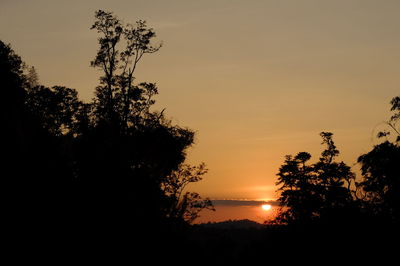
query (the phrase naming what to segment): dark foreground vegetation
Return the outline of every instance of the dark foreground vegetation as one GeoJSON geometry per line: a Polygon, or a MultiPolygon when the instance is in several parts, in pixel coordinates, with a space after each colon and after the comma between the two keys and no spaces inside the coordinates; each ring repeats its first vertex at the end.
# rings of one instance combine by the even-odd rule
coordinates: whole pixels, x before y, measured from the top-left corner
{"type": "Polygon", "coordinates": [[[304,225],[266,225],[258,227],[244,227],[230,224],[218,225],[193,225],[189,238],[190,246],[198,252],[205,261],[232,262],[242,262],[248,265],[256,265],[256,261],[262,261],[264,265],[278,262],[283,264],[304,262],[321,264],[351,262],[364,263],[376,260],[385,265],[392,260],[397,261],[399,231],[398,227],[389,226],[381,222],[361,220],[357,225],[347,225],[331,223],[316,223],[304,225]]]}
{"type": "Polygon", "coordinates": [[[57,257],[60,261],[84,256],[99,259],[108,256],[136,261],[146,254],[146,260],[187,261],[212,260],[216,261],[260,259],[267,260],[271,256],[300,252],[304,256],[322,254],[333,256],[356,255],[360,252],[373,254],[381,251],[389,255],[398,245],[400,210],[400,137],[398,123],[400,116],[400,96],[391,101],[393,115],[387,122],[387,131],[380,132],[378,137],[383,140],[369,152],[359,157],[362,175],[358,180],[345,163],[335,161],[339,152],[334,143],[332,133],[322,131],[321,136],[326,147],[317,162],[310,164],[311,155],[305,151],[293,156],[287,156],[278,173],[278,181],[282,211],[274,222],[263,226],[230,226],[191,225],[203,208],[212,208],[211,201],[185,189],[189,183],[200,181],[207,170],[204,164],[192,166],[185,163],[187,149],[194,143],[194,131],[175,125],[165,117],[164,111],[152,111],[158,89],[155,83],[136,82],[135,71],[140,61],[145,55],[157,52],[161,45],[153,45],[154,31],[142,20],[133,25],[125,25],[110,12],[97,11],[92,29],[99,33],[99,47],[91,65],[101,71],[100,83],[91,102],[87,103],[80,100],[76,90],[62,86],[45,87],[41,86],[35,69],[26,65],[10,46],[0,41],[1,92],[0,105],[2,167],[1,184],[4,207],[2,213],[4,242],[15,259],[57,257]]]}

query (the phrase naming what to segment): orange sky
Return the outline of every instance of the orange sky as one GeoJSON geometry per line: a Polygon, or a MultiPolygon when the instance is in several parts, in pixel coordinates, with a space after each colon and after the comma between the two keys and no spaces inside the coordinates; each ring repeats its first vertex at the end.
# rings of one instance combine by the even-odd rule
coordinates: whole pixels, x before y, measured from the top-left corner
{"type": "Polygon", "coordinates": [[[189,127],[197,131],[196,145],[189,152],[188,160],[193,163],[205,162],[210,170],[204,180],[190,188],[205,196],[213,198],[260,199],[275,199],[276,174],[286,155],[305,150],[311,152],[316,160],[321,151],[319,131],[332,131],[343,161],[351,165],[355,164],[357,156],[369,150],[374,143],[372,136],[377,125],[389,117],[389,100],[400,92],[400,0],[338,0],[334,1],[314,0],[229,0],[109,1],[1,0],[0,5],[0,38],[10,44],[27,63],[36,67],[41,82],[46,85],[64,85],[77,89],[83,99],[91,99],[100,74],[88,65],[97,50],[97,34],[90,29],[95,9],[111,10],[126,22],[144,19],[153,27],[164,44],[160,51],[143,59],[137,73],[138,81],[157,82],[160,91],[157,108],[166,108],[166,113],[177,124],[189,127]]]}
{"type": "Polygon", "coordinates": [[[228,220],[239,220],[246,219],[262,223],[266,222],[271,221],[275,218],[279,211],[279,207],[277,202],[244,201],[228,200],[215,200],[214,203],[215,211],[209,210],[203,210],[200,214],[199,218],[195,219],[195,223],[220,222],[228,220]],[[271,209],[265,211],[261,206],[264,204],[271,205],[271,209]]]}

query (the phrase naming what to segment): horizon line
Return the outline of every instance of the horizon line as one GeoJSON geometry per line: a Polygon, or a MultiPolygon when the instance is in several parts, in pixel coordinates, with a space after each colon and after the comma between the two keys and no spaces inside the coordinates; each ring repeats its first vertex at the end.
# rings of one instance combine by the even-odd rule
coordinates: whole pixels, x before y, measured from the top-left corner
{"type": "Polygon", "coordinates": [[[258,206],[264,204],[269,204],[273,206],[278,206],[279,202],[277,200],[273,200],[267,199],[269,200],[257,199],[210,199],[213,204],[217,206],[217,205],[222,206],[258,206]]]}

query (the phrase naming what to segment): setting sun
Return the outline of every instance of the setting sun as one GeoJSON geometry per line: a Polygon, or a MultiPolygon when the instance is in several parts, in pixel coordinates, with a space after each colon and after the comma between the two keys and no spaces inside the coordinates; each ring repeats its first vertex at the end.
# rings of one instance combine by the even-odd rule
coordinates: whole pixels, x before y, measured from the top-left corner
{"type": "Polygon", "coordinates": [[[265,211],[268,211],[273,207],[269,204],[264,204],[260,207],[265,211]]]}

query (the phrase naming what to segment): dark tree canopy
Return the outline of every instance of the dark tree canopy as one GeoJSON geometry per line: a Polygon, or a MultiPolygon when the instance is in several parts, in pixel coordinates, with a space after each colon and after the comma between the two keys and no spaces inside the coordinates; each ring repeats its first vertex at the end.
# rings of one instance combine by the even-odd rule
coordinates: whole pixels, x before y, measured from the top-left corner
{"type": "Polygon", "coordinates": [[[391,110],[394,113],[387,122],[388,130],[379,133],[378,137],[387,139],[382,143],[374,146],[370,152],[362,155],[357,159],[360,164],[363,177],[361,181],[358,185],[365,210],[372,215],[381,217],[386,220],[400,222],[400,130],[398,122],[400,119],[400,97],[398,96],[391,99],[391,110]],[[392,135],[396,137],[392,142],[388,137],[392,135]]]}
{"type": "Polygon", "coordinates": [[[285,223],[306,223],[322,219],[330,219],[335,215],[345,210],[351,204],[353,199],[350,187],[356,176],[351,171],[350,167],[343,162],[335,162],[334,159],[338,156],[339,152],[336,148],[332,138],[332,133],[322,131],[321,136],[323,140],[322,144],[326,144],[326,148],[321,154],[319,161],[313,164],[308,163],[311,158],[310,154],[306,152],[301,152],[294,156],[288,155],[279,170],[277,184],[279,187],[280,196],[279,200],[284,209],[278,217],[278,221],[285,223]]]}
{"type": "Polygon", "coordinates": [[[76,90],[60,86],[53,86],[51,89],[43,86],[36,86],[27,90],[27,94],[26,105],[30,110],[40,121],[41,125],[53,135],[58,136],[73,134],[78,134],[80,130],[78,127],[81,122],[82,117],[79,117],[86,105],[78,99],[78,94],[76,90]]]}
{"type": "Polygon", "coordinates": [[[50,133],[42,123],[39,115],[32,112],[26,103],[29,98],[28,91],[30,87],[29,80],[24,73],[24,65],[20,57],[7,45],[0,41],[1,89],[1,104],[0,114],[2,126],[1,130],[2,154],[1,164],[2,168],[2,194],[5,200],[4,211],[4,222],[8,231],[14,234],[13,238],[16,242],[19,236],[28,239],[37,237],[36,233],[45,228],[50,231],[56,227],[56,222],[49,224],[45,221],[57,221],[66,214],[64,203],[68,200],[65,192],[70,191],[70,187],[64,182],[70,177],[71,173],[68,160],[64,160],[66,155],[58,138],[50,133]]]}
{"type": "Polygon", "coordinates": [[[1,180],[8,192],[7,202],[10,224],[21,226],[20,234],[36,232],[42,237],[52,237],[52,232],[56,232],[59,239],[90,239],[91,244],[119,241],[124,238],[148,239],[178,225],[185,226],[198,217],[199,210],[213,206],[208,199],[202,199],[199,194],[184,190],[189,183],[199,181],[206,172],[204,163],[197,167],[185,164],[187,151],[194,141],[194,132],[187,128],[176,125],[166,118],[164,110],[154,112],[155,96],[159,93],[155,83],[136,82],[135,71],[143,55],[157,52],[161,45],[152,45],[151,41],[155,36],[154,30],[147,27],[145,21],[139,21],[134,25],[125,25],[110,12],[96,11],[93,27],[99,34],[99,48],[91,65],[101,70],[100,83],[91,102],[86,103],[80,100],[75,89],[59,86],[48,87],[41,85],[35,69],[24,64],[19,56],[7,45],[0,41],[1,90],[2,94],[0,111],[2,127],[3,157],[2,161],[3,171],[8,175],[1,180]],[[172,189],[180,190],[178,196],[172,189]]]}

